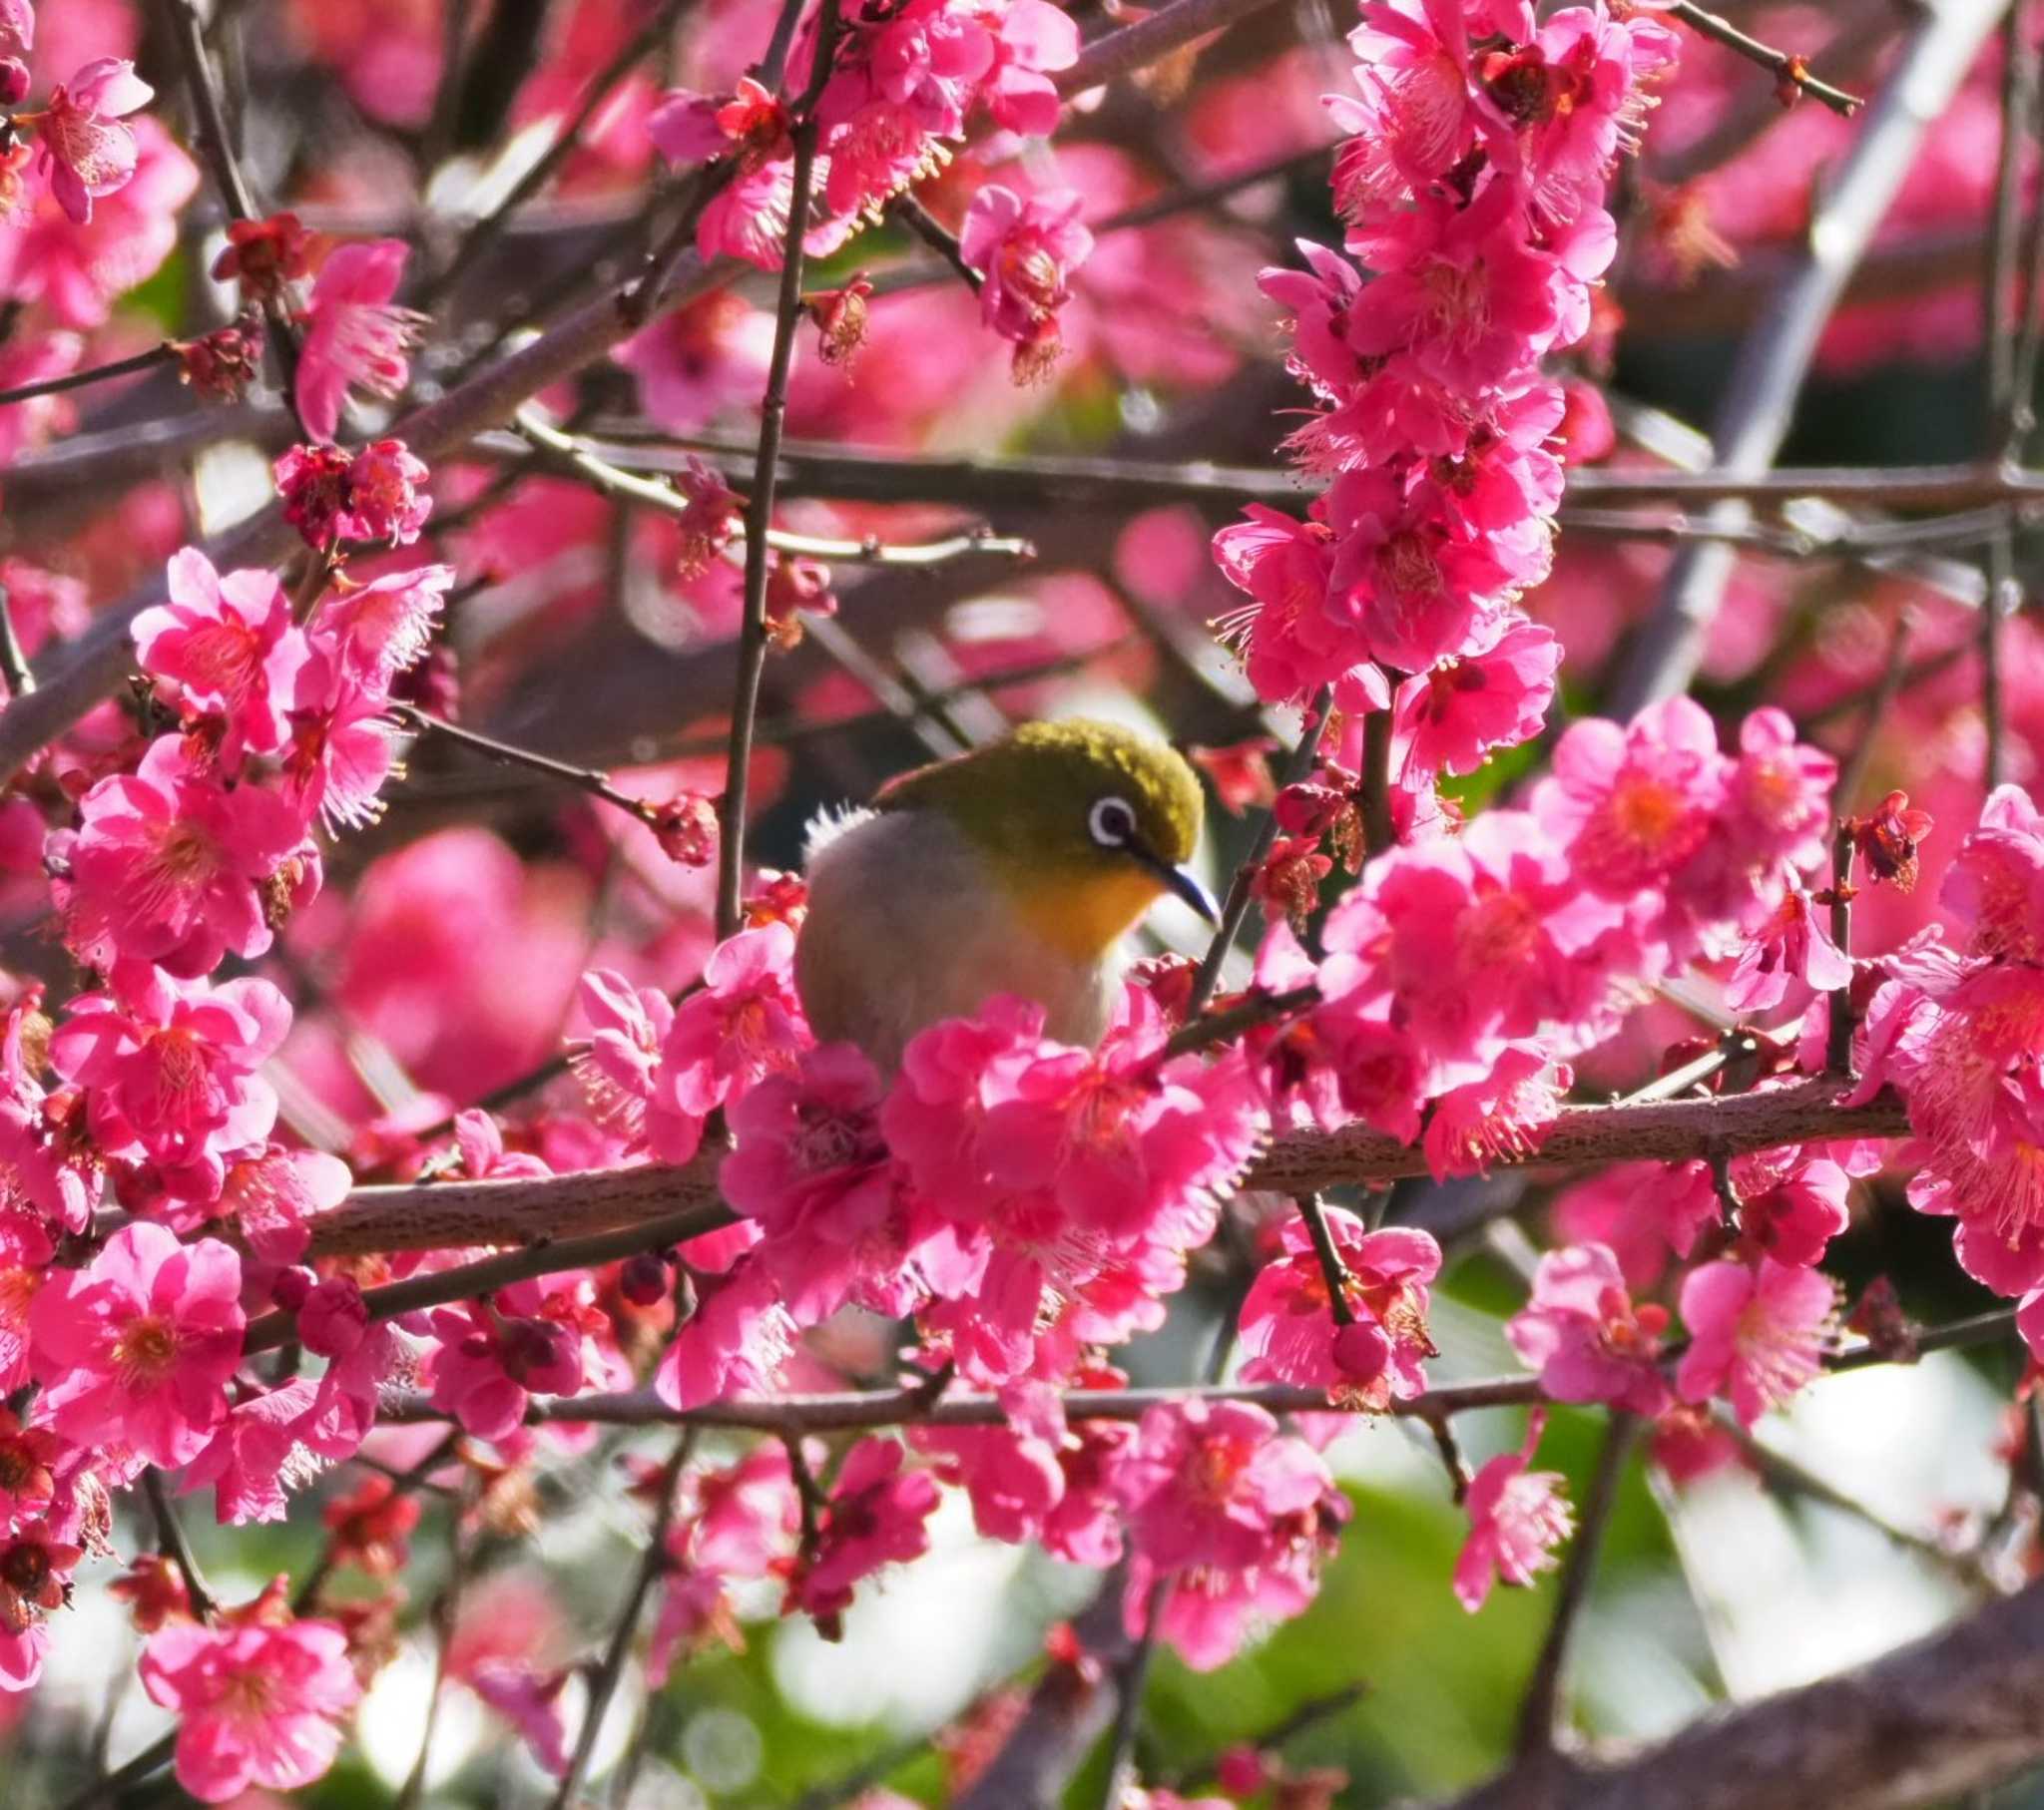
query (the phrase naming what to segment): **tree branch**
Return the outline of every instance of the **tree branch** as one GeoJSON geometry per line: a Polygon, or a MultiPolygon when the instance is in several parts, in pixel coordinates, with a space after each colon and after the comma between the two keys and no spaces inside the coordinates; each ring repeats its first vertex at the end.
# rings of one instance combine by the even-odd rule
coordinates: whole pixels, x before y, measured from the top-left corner
{"type": "MultiPolygon", "coordinates": [[[[522,1245],[684,1213],[699,1232],[730,1222],[716,1185],[723,1150],[711,1148],[684,1165],[651,1165],[523,1179],[496,1179],[356,1187],[345,1204],[311,1220],[310,1257],[488,1245],[522,1245]]],[[[1909,1126],[1902,1102],[1886,1090],[1864,1106],[1840,1108],[1841,1080],[1818,1077],[1788,1087],[1730,1097],[1565,1108],[1531,1161],[1496,1166],[1560,1169],[1627,1159],[1682,1161],[1718,1151],[1734,1154],[1818,1138],[1903,1136],[1909,1126]]],[[[1296,1130],[1279,1137],[1244,1178],[1243,1186],[1297,1195],[1347,1183],[1427,1174],[1424,1151],[1356,1124],[1334,1131],[1296,1130]]]]}
{"type": "Polygon", "coordinates": [[[1993,1785],[2044,1758],[2044,1583],[2038,1583],[1894,1653],[1807,1686],[1708,1714],[1666,1742],[1612,1760],[1583,1764],[1544,1754],[1454,1801],[1453,1810],[1909,1810],[1993,1785]]]}

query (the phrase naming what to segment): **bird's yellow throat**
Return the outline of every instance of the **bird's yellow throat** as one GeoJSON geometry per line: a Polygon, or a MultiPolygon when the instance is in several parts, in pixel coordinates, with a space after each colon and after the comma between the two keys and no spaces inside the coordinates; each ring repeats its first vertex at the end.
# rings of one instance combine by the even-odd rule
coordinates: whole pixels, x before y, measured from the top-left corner
{"type": "Polygon", "coordinates": [[[1099,962],[1160,896],[1162,889],[1152,876],[1140,870],[1070,874],[1027,873],[1008,888],[1016,914],[1034,937],[1078,963],[1099,962]]]}

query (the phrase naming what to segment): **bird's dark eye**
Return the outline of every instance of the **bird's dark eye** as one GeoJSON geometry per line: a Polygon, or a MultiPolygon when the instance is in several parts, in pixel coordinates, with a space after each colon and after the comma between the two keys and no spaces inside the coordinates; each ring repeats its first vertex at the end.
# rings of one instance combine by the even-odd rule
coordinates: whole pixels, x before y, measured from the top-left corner
{"type": "Polygon", "coordinates": [[[1088,823],[1089,833],[1096,844],[1109,848],[1125,847],[1133,840],[1136,828],[1135,814],[1131,806],[1119,797],[1109,796],[1097,800],[1090,809],[1088,823]]]}

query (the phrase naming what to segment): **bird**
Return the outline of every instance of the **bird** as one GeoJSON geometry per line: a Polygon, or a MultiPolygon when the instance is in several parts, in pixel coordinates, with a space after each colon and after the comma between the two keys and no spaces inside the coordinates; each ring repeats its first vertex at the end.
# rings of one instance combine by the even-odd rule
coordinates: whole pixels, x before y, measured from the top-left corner
{"type": "Polygon", "coordinates": [[[809,902],[794,956],[795,990],[818,1043],[851,1042],[889,1074],[916,1033],[940,1020],[972,1016],[994,995],[1015,995],[1043,1006],[1045,1037],[1091,1048],[1105,1032],[1120,990],[1124,937],[1158,899],[1174,895],[1211,923],[1220,921],[1215,901],[1187,865],[1197,849],[1204,812],[1201,784],[1187,760],[1168,744],[1114,723],[1076,718],[1025,723],[981,746],[899,775],[880,788],[870,807],[827,812],[811,822],[803,851],[809,902]]]}

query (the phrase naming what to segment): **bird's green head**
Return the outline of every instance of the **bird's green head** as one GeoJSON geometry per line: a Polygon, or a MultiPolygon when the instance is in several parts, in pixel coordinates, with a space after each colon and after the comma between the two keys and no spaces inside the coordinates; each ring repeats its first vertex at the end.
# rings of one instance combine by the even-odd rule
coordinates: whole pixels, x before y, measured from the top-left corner
{"type": "Polygon", "coordinates": [[[1198,847],[1204,800],[1196,774],[1182,756],[1163,742],[1111,723],[1076,719],[1025,724],[993,743],[901,776],[887,785],[875,800],[880,809],[940,811],[980,850],[1010,901],[1037,934],[1080,959],[1097,960],[1166,891],[1184,900],[1211,920],[1218,915],[1204,887],[1183,867],[1198,847]]]}

